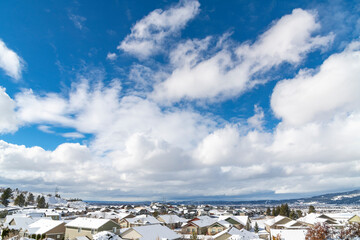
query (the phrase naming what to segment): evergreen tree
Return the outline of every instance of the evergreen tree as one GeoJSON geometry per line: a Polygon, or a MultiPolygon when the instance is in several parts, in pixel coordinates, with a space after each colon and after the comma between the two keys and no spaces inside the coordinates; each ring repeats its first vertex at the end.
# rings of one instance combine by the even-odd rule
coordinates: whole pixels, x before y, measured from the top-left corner
{"type": "Polygon", "coordinates": [[[12,190],[9,188],[5,189],[5,190],[1,196],[1,202],[4,206],[8,206],[9,202],[9,198],[13,197],[12,196],[12,190]]]}
{"type": "Polygon", "coordinates": [[[251,230],[251,226],[249,222],[247,222],[245,229],[249,231],[251,230]]]}
{"type": "Polygon", "coordinates": [[[292,219],[296,219],[297,217],[297,216],[294,210],[291,210],[291,211],[289,215],[290,218],[292,219]]]}
{"type": "Polygon", "coordinates": [[[276,216],[276,210],[274,206],[272,209],[272,216],[276,216]]]}
{"type": "Polygon", "coordinates": [[[22,207],[25,205],[25,198],[23,194],[21,192],[21,194],[17,196],[14,202],[14,204],[19,206],[22,207]]]}
{"type": "Polygon", "coordinates": [[[37,207],[40,208],[46,208],[46,202],[44,196],[41,196],[39,199],[38,203],[37,201],[37,207]]]}
{"type": "Polygon", "coordinates": [[[289,217],[290,212],[290,208],[289,208],[288,204],[283,204],[280,206],[279,215],[289,217]]]}
{"type": "Polygon", "coordinates": [[[276,206],[275,211],[275,216],[278,216],[280,213],[280,206],[276,206]]]}
{"type": "Polygon", "coordinates": [[[34,195],[31,193],[30,192],[27,198],[27,203],[29,204],[33,204],[35,199],[34,200],[34,195]]]}
{"type": "Polygon", "coordinates": [[[296,212],[297,218],[301,218],[303,215],[301,210],[296,210],[296,212]]]}
{"type": "Polygon", "coordinates": [[[271,215],[271,211],[269,207],[268,207],[266,211],[266,215],[269,216],[271,215]]]}
{"type": "Polygon", "coordinates": [[[315,213],[316,211],[314,206],[312,205],[310,205],[309,208],[308,213],[315,213]]]}
{"type": "Polygon", "coordinates": [[[259,231],[259,228],[257,222],[255,222],[254,231],[256,233],[260,232],[259,231]]]}

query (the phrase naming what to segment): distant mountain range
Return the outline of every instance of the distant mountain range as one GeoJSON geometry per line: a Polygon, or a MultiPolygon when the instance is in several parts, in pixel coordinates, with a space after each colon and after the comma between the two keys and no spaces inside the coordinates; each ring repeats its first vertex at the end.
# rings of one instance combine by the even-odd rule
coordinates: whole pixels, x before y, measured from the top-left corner
{"type": "Polygon", "coordinates": [[[310,205],[308,204],[317,205],[329,204],[350,205],[360,205],[360,190],[355,190],[351,191],[338,193],[332,193],[326,194],[305,198],[290,199],[276,200],[261,200],[239,201],[220,201],[222,200],[214,201],[177,201],[176,204],[201,204],[222,205],[248,205],[246,204],[253,205],[277,205],[285,203],[291,204],[302,205],[310,205]]]}

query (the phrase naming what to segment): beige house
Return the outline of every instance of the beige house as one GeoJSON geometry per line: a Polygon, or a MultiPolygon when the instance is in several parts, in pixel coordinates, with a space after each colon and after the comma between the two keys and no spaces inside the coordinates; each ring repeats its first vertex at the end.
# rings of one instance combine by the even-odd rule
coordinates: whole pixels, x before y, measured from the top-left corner
{"type": "Polygon", "coordinates": [[[216,222],[214,223],[207,228],[207,234],[210,235],[214,235],[219,233],[225,230],[227,227],[218,222],[216,222]]]}
{"type": "Polygon", "coordinates": [[[42,237],[56,239],[54,240],[59,240],[63,239],[65,232],[65,222],[56,220],[44,219],[39,219],[39,220],[29,225],[27,229],[23,231],[22,235],[25,237],[34,238],[36,239],[36,236],[41,235],[42,237]]]}
{"type": "MultiPolygon", "coordinates": [[[[251,226],[251,222],[249,217],[247,216],[222,216],[218,219],[221,220],[223,220],[227,222],[235,227],[240,230],[244,228],[247,228],[247,226],[251,226]]],[[[247,230],[249,230],[248,228],[247,230]]]]}
{"type": "Polygon", "coordinates": [[[190,221],[185,225],[182,227],[182,231],[180,231],[184,234],[190,234],[194,232],[198,234],[199,235],[203,235],[208,233],[208,227],[217,222],[217,219],[204,216],[206,217],[198,217],[190,221]]]}
{"type": "Polygon", "coordinates": [[[176,215],[159,215],[157,218],[161,223],[162,224],[166,226],[171,229],[181,228],[182,224],[187,222],[187,220],[176,215]]]}
{"type": "Polygon", "coordinates": [[[56,212],[45,212],[45,216],[48,217],[49,217],[54,220],[60,220],[60,214],[56,212]]]}
{"type": "Polygon", "coordinates": [[[264,223],[265,224],[265,228],[267,232],[270,232],[270,229],[284,229],[284,225],[285,225],[293,221],[293,220],[287,217],[279,215],[269,220],[264,223]]]}
{"type": "Polygon", "coordinates": [[[159,225],[147,225],[145,226],[133,227],[127,230],[121,234],[121,238],[124,239],[135,240],[160,239],[175,240],[180,239],[183,237],[179,234],[178,234],[172,230],[165,226],[159,225]]]}
{"type": "Polygon", "coordinates": [[[72,240],[78,237],[85,236],[89,238],[89,239],[93,239],[93,235],[99,232],[103,231],[107,231],[115,233],[119,233],[120,225],[109,219],[105,219],[85,218],[76,218],[76,219],[70,222],[65,225],[66,229],[65,230],[65,240],[72,240]]]}

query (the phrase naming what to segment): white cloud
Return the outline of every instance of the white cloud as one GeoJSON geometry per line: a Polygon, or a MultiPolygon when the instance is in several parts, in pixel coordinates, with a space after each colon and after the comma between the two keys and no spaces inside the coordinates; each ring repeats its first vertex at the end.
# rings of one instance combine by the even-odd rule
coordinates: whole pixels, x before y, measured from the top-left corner
{"type": "Polygon", "coordinates": [[[21,78],[21,74],[23,67],[23,60],[12,50],[8,48],[7,47],[5,43],[0,39],[0,67],[4,70],[7,75],[15,79],[15,80],[19,80],[21,78]]]}
{"type": "Polygon", "coordinates": [[[298,64],[305,56],[309,52],[320,47],[326,46],[333,40],[333,35],[323,36],[313,36],[320,26],[316,19],[315,13],[299,9],[295,9],[292,13],[281,18],[254,43],[252,44],[245,43],[235,48],[228,44],[221,38],[213,51],[216,50],[214,54],[209,57],[201,53],[205,50],[209,51],[209,39],[188,41],[179,45],[170,55],[171,62],[176,66],[169,78],[163,82],[156,85],[152,97],[158,101],[170,102],[174,102],[184,99],[192,100],[201,99],[206,99],[214,101],[220,98],[229,98],[241,94],[241,93],[259,83],[258,79],[253,79],[255,74],[259,75],[283,63],[298,64]]]}
{"type": "MultiPolygon", "coordinates": [[[[77,197],[89,196],[98,198],[132,196],[172,196],[217,195],[228,196],[269,191],[284,193],[331,190],[335,188],[359,187],[360,165],[360,119],[359,98],[355,92],[359,89],[359,43],[353,42],[344,52],[332,55],[316,70],[303,70],[293,79],[280,81],[273,91],[271,108],[282,121],[272,130],[264,129],[265,115],[261,107],[255,105],[253,116],[238,123],[230,123],[218,117],[197,112],[188,105],[172,106],[163,106],[144,95],[137,95],[122,88],[119,79],[114,79],[109,85],[102,82],[103,73],[91,74],[87,77],[81,76],[67,93],[51,93],[39,94],[31,90],[24,90],[15,96],[15,102],[6,94],[4,89],[0,89],[0,111],[8,113],[0,116],[0,125],[7,131],[15,131],[19,123],[26,124],[40,124],[39,130],[50,132],[53,127],[62,127],[74,129],[67,137],[80,137],[86,134],[93,134],[87,145],[64,143],[51,152],[39,147],[27,147],[0,141],[0,177],[3,182],[20,182],[24,186],[54,187],[59,186],[65,191],[78,193],[77,197]]],[[[129,81],[134,81],[137,89],[147,90],[155,84],[161,96],[151,96],[157,100],[169,99],[174,94],[173,102],[182,99],[215,98],[223,95],[234,96],[254,85],[253,74],[260,74],[284,62],[299,64],[308,52],[316,48],[325,46],[332,40],[332,35],[324,37],[312,36],[320,28],[314,13],[298,9],[280,19],[253,44],[246,43],[232,48],[230,43],[223,40],[217,41],[213,54],[206,55],[214,40],[210,38],[190,40],[180,43],[169,55],[171,66],[175,68],[171,76],[163,83],[158,84],[156,80],[148,81],[157,74],[151,69],[140,65],[132,65],[129,81]],[[271,41],[282,47],[271,46],[271,41]],[[236,48],[236,55],[229,51],[236,48]],[[299,27],[295,32],[294,25],[299,27]]]]}
{"type": "Polygon", "coordinates": [[[255,114],[247,120],[247,121],[251,128],[252,127],[261,130],[263,129],[264,119],[264,113],[262,108],[257,105],[255,105],[254,108],[255,114]]]}
{"type": "Polygon", "coordinates": [[[82,16],[73,14],[71,13],[69,13],[69,19],[73,22],[75,27],[81,30],[84,29],[84,23],[86,20],[86,18],[82,16]]]}
{"type": "Polygon", "coordinates": [[[110,53],[110,51],[107,55],[106,59],[111,60],[109,61],[113,61],[117,59],[117,54],[115,53],[110,53]]]}
{"type": "Polygon", "coordinates": [[[15,103],[7,94],[5,89],[1,87],[0,88],[0,133],[2,133],[15,132],[18,128],[20,122],[16,115],[15,110],[15,103]]]}
{"type": "Polygon", "coordinates": [[[61,134],[61,136],[65,137],[66,138],[82,138],[86,137],[82,134],[77,132],[69,132],[61,134]]]}
{"type": "Polygon", "coordinates": [[[339,114],[350,114],[355,110],[360,110],[360,96],[359,92],[360,86],[360,82],[358,76],[360,76],[360,42],[355,42],[342,52],[331,56],[320,66],[318,71],[312,70],[303,70],[293,79],[284,80],[277,83],[271,98],[271,105],[275,114],[282,119],[284,123],[295,125],[301,125],[313,121],[322,121],[330,119],[339,114]]]}
{"type": "Polygon", "coordinates": [[[50,126],[44,125],[39,125],[38,128],[40,131],[47,133],[55,133],[51,128],[50,126]]]}
{"type": "Polygon", "coordinates": [[[181,0],[178,4],[166,10],[157,9],[148,14],[148,15],[139,21],[132,27],[131,32],[120,44],[117,48],[140,58],[146,58],[160,51],[164,43],[167,39],[180,31],[187,23],[189,21],[196,16],[199,11],[200,3],[196,0],[181,0]]]}

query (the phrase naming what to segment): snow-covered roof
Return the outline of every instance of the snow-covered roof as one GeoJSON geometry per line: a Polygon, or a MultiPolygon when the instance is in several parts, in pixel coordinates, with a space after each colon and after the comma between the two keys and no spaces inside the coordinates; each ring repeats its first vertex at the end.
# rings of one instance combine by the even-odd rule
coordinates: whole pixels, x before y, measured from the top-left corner
{"type": "Polygon", "coordinates": [[[306,237],[307,230],[298,230],[280,229],[270,229],[271,236],[272,236],[276,237],[279,233],[281,240],[305,240],[305,235],[306,237]]]}
{"type": "Polygon", "coordinates": [[[25,229],[32,223],[38,220],[38,218],[35,219],[27,216],[17,216],[11,217],[11,215],[8,219],[7,217],[4,225],[11,229],[17,229],[15,230],[25,229]],[[13,219],[15,223],[15,225],[8,225],[10,224],[13,219]]]}
{"type": "Polygon", "coordinates": [[[93,235],[93,240],[120,240],[123,238],[121,238],[117,235],[111,232],[107,231],[102,231],[98,233],[93,235]]]}
{"type": "MultiPolygon", "coordinates": [[[[303,217],[298,219],[298,221],[310,224],[323,223],[327,222],[329,221],[328,216],[321,214],[313,213],[311,213],[303,217]]],[[[336,221],[335,219],[334,221],[336,221]]]]}
{"type": "Polygon", "coordinates": [[[203,218],[203,219],[192,221],[192,223],[193,223],[200,227],[204,227],[209,226],[218,221],[218,219],[216,218],[203,218]]]}
{"type": "Polygon", "coordinates": [[[43,234],[56,227],[64,223],[63,221],[59,221],[47,219],[40,219],[35,222],[31,223],[27,228],[27,232],[30,234],[43,234]]]}
{"type": "Polygon", "coordinates": [[[152,216],[140,215],[133,218],[126,218],[126,219],[129,223],[136,224],[144,224],[142,225],[149,224],[160,224],[161,222],[154,217],[152,216]]]}
{"type": "Polygon", "coordinates": [[[224,234],[229,234],[232,236],[228,239],[241,240],[248,240],[259,239],[258,235],[255,235],[257,234],[251,232],[244,229],[242,229],[240,230],[234,227],[231,227],[213,236],[214,240],[215,239],[223,235],[224,234]]]}
{"type": "Polygon", "coordinates": [[[274,218],[268,220],[263,224],[270,226],[271,226],[284,219],[287,219],[287,217],[279,215],[274,218]]]}
{"type": "Polygon", "coordinates": [[[180,223],[187,222],[187,220],[176,215],[161,215],[157,216],[164,220],[164,222],[168,224],[173,223],[180,223]]]}
{"type": "Polygon", "coordinates": [[[88,218],[79,217],[71,221],[64,226],[69,227],[84,228],[91,229],[97,229],[105,224],[112,220],[106,219],[88,218]]]}
{"type": "Polygon", "coordinates": [[[245,226],[246,226],[247,222],[248,222],[249,218],[248,216],[220,216],[219,219],[221,220],[225,220],[229,218],[230,218],[240,223],[245,226]]]}
{"type": "Polygon", "coordinates": [[[148,226],[133,227],[132,229],[137,232],[142,236],[139,240],[145,240],[164,239],[170,239],[168,240],[181,238],[181,235],[173,231],[167,227],[166,226],[158,225],[146,225],[148,226]]]}

